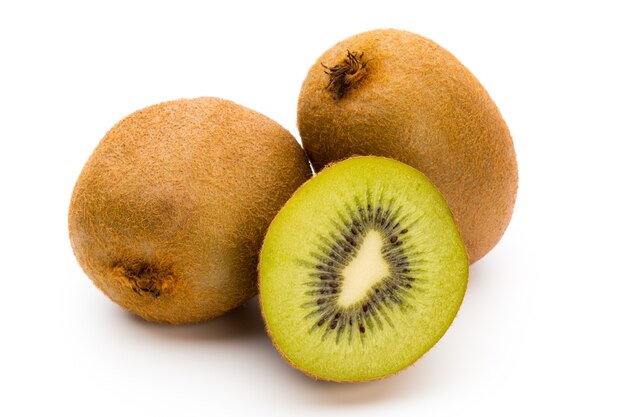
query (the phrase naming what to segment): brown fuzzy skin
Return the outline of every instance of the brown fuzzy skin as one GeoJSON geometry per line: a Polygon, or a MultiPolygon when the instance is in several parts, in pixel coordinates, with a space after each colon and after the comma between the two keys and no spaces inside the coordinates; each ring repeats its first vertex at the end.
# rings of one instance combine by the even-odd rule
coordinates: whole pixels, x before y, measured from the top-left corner
{"type": "Polygon", "coordinates": [[[329,163],[355,155],[376,155],[390,157],[413,166],[427,175],[447,200],[466,246],[471,263],[476,262],[496,245],[510,222],[517,193],[518,173],[515,151],[509,131],[495,104],[480,83],[453,55],[430,40],[409,32],[389,29],[366,32],[346,39],[325,52],[311,68],[303,84],[298,103],[298,126],[305,149],[316,172],[329,163]],[[333,79],[329,69],[341,68],[344,64],[346,71],[337,71],[343,78],[333,79]],[[347,51],[361,60],[356,64],[347,57],[347,51]]]}
{"type": "Polygon", "coordinates": [[[69,233],[74,252],[81,266],[97,287],[119,305],[148,320],[175,324],[199,322],[218,316],[242,304],[257,293],[256,267],[264,233],[275,215],[296,188],[312,176],[305,153],[289,132],[267,117],[229,101],[215,98],[198,98],[172,101],[148,107],[123,119],[106,134],[87,162],[75,186],[69,209],[69,233]]]}

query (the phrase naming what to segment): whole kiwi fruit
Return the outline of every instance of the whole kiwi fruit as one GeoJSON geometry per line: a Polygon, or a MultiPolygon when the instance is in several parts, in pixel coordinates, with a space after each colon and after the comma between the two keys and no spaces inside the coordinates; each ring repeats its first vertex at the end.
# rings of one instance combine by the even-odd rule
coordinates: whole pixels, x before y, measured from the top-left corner
{"type": "Polygon", "coordinates": [[[510,221],[517,193],[518,175],[516,156],[510,133],[497,107],[479,81],[450,53],[432,41],[411,32],[389,29],[365,32],[341,41],[323,54],[311,68],[302,86],[298,104],[298,126],[304,147],[316,171],[329,163],[355,155],[378,155],[393,158],[417,168],[429,178],[447,200],[467,249],[471,264],[481,258],[497,244],[510,221]]]}
{"type": "Polygon", "coordinates": [[[257,271],[258,255],[264,234],[272,219],[294,190],[312,175],[303,150],[289,132],[265,116],[227,100],[204,97],[171,101],[151,106],[127,116],[106,133],[85,165],[75,186],[69,209],[69,235],[76,258],[93,283],[116,303],[147,320],[177,324],[198,322],[217,316],[242,304],[257,293],[257,271]]]}

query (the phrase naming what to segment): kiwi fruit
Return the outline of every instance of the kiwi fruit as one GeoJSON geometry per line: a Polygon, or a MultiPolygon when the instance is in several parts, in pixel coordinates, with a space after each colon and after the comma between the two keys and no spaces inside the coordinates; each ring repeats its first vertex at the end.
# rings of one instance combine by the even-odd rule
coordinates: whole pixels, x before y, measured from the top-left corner
{"type": "Polygon", "coordinates": [[[500,239],[510,221],[517,193],[518,175],[515,151],[509,131],[498,109],[481,84],[453,55],[432,41],[411,32],[390,29],[365,32],[340,42],[324,53],[310,69],[303,83],[298,104],[298,126],[304,147],[316,171],[329,163],[355,155],[376,155],[390,157],[417,168],[431,180],[448,202],[466,246],[471,264],[477,261],[493,248],[500,239]]]}
{"type": "Polygon", "coordinates": [[[269,228],[261,250],[259,269],[260,302],[267,330],[277,348],[291,365],[316,378],[335,381],[362,381],[383,378],[403,369],[416,361],[440,339],[456,316],[467,286],[468,260],[465,248],[445,200],[424,175],[406,164],[387,158],[369,156],[351,158],[327,167],[298,189],[276,216],[269,228]]]}
{"type": "Polygon", "coordinates": [[[265,116],[227,100],[204,97],[171,101],[147,107],[124,118],[105,135],[87,162],[74,188],[69,209],[69,233],[72,247],[78,262],[97,287],[120,306],[148,320],[176,324],[198,322],[217,316],[242,304],[257,293],[257,273],[258,255],[265,232],[273,217],[296,189],[311,176],[311,170],[303,150],[289,132],[265,116]]]}

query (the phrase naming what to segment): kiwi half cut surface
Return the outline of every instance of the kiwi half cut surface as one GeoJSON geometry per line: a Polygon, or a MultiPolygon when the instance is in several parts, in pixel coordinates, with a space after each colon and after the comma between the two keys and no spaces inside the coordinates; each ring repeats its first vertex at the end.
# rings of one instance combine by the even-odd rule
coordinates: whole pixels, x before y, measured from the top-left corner
{"type": "Polygon", "coordinates": [[[383,157],[354,157],[330,166],[302,186],[288,201],[271,224],[260,254],[260,300],[267,329],[276,347],[291,365],[316,378],[338,381],[362,381],[386,377],[412,364],[440,339],[452,322],[461,304],[467,284],[468,260],[464,246],[446,202],[425,176],[410,166],[383,157]]]}

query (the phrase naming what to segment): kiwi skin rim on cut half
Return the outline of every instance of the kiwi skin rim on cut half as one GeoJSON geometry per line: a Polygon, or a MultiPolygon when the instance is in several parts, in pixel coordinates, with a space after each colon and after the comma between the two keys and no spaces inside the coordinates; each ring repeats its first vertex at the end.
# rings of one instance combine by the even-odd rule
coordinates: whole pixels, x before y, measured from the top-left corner
{"type": "MultiPolygon", "coordinates": [[[[289,364],[312,378],[338,382],[359,382],[382,379],[392,375],[408,367],[427,352],[441,338],[452,322],[461,304],[467,286],[468,266],[468,258],[460,236],[445,201],[423,174],[411,167],[389,158],[364,156],[350,158],[340,162],[331,164],[312,179],[301,185],[275,218],[268,229],[261,251],[259,266],[259,302],[267,333],[278,351],[289,364]],[[320,375],[292,358],[284,350],[274,332],[271,321],[268,316],[268,306],[265,300],[264,281],[264,260],[267,255],[268,238],[271,234],[276,222],[280,221],[281,214],[294,198],[312,182],[331,173],[337,165],[355,163],[369,160],[377,160],[386,163],[391,163],[407,168],[422,179],[434,190],[439,203],[437,203],[441,212],[445,211],[447,233],[451,231],[452,241],[445,243],[454,246],[454,250],[450,252],[455,265],[454,273],[456,278],[448,283],[454,288],[450,296],[450,304],[453,308],[443,307],[447,312],[442,314],[446,319],[434,318],[437,331],[430,334],[428,344],[423,347],[414,358],[387,373],[358,378],[335,377],[331,375],[320,375]]],[[[288,257],[277,256],[283,263],[288,257]]],[[[303,340],[304,346],[308,340],[303,340]]],[[[305,322],[301,326],[308,326],[305,322]]],[[[375,330],[371,329],[367,332],[375,330]]]]}

